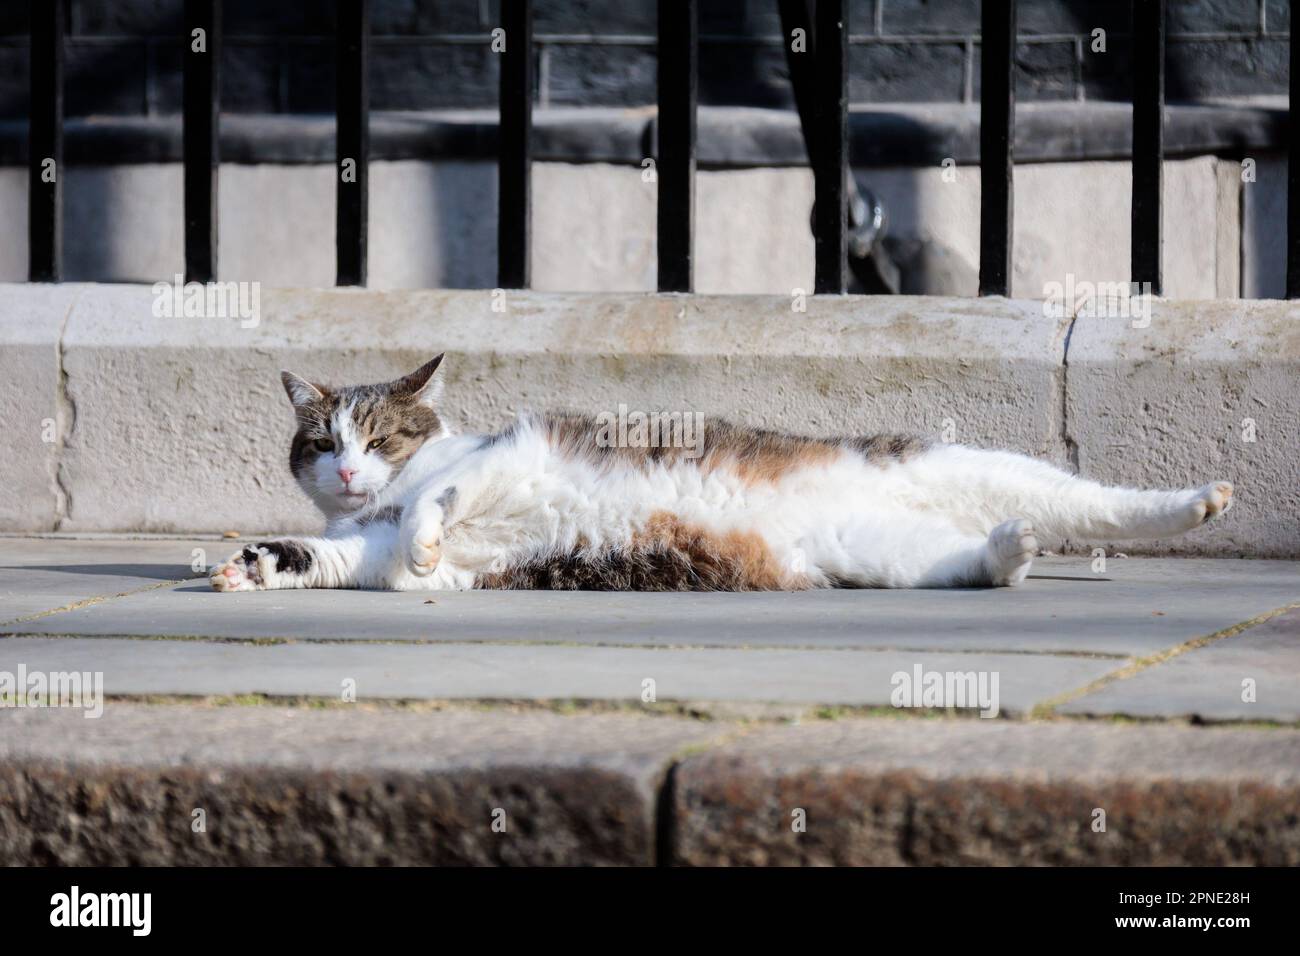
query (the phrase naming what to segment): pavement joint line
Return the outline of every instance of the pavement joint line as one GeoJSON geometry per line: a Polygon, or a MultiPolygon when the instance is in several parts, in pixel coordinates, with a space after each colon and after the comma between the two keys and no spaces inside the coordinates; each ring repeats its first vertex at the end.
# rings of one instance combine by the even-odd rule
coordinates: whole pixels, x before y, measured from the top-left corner
{"type": "MultiPolygon", "coordinates": [[[[612,713],[631,714],[652,718],[673,717],[740,726],[896,719],[941,720],[982,720],[974,710],[951,708],[898,708],[882,704],[841,704],[820,702],[726,701],[669,698],[648,704],[633,698],[401,698],[373,697],[350,703],[332,696],[284,695],[250,692],[228,695],[143,694],[105,694],[105,703],[124,703],[147,706],[189,706],[203,708],[240,707],[283,707],[309,709],[352,709],[372,712],[395,711],[430,713],[452,710],[524,712],[545,712],[578,718],[612,713]]],[[[1027,710],[1002,709],[996,720],[1020,723],[1053,722],[1147,724],[1229,727],[1249,729],[1297,729],[1298,722],[1230,718],[1220,719],[1194,719],[1187,716],[1131,716],[1118,714],[1080,714],[1056,715],[1047,719],[1034,716],[1027,710]]]]}
{"type": "Polygon", "coordinates": [[[208,643],[226,645],[255,646],[288,646],[302,643],[335,645],[422,646],[435,646],[444,642],[429,640],[326,639],[321,640],[277,637],[264,637],[248,638],[194,635],[102,634],[56,633],[21,631],[0,631],[0,641],[41,639],[64,640],[126,640],[148,642],[208,643]]]}
{"type": "MultiPolygon", "coordinates": [[[[372,697],[350,703],[335,697],[250,692],[226,695],[133,693],[105,694],[105,704],[120,703],[141,706],[181,706],[199,709],[235,707],[278,707],[315,710],[356,710],[367,712],[437,713],[451,711],[499,712],[544,712],[578,719],[610,713],[653,718],[677,718],[737,727],[812,724],[837,721],[864,722],[893,719],[945,721],[981,719],[976,711],[953,708],[898,708],[882,704],[844,704],[817,702],[743,701],[668,698],[648,704],[633,698],[427,698],[372,697]]],[[[1015,723],[1133,724],[1266,730],[1300,730],[1300,721],[1264,720],[1253,718],[1203,718],[1186,715],[1056,714],[1044,717],[1027,710],[1001,710],[996,720],[1015,723]]],[[[715,745],[707,743],[688,744],[689,756],[715,745]]]]}
{"type": "Polygon", "coordinates": [[[664,701],[649,705],[628,699],[570,698],[395,698],[373,697],[351,702],[339,698],[307,695],[278,695],[258,692],[230,695],[142,694],[108,694],[104,696],[105,703],[123,703],[150,706],[170,706],[181,705],[205,708],[240,707],[282,707],[321,710],[402,711],[420,713],[444,712],[449,710],[538,711],[575,716],[609,713],[627,713],[649,717],[685,717],[707,721],[713,718],[686,702],[664,701]]]}
{"type": "Polygon", "coordinates": [[[1293,602],[1207,635],[1194,638],[1183,643],[1156,653],[1135,659],[1124,667],[1104,675],[1081,687],[1063,692],[1035,706],[1031,711],[1031,718],[1050,719],[1058,717],[1056,708],[1100,690],[1114,683],[1133,677],[1140,673],[1186,653],[1235,636],[1253,627],[1300,607],[1300,602],[1293,602]]]}
{"type": "MultiPolygon", "coordinates": [[[[630,714],[651,718],[672,717],[739,726],[808,723],[844,720],[896,719],[949,720],[979,719],[976,711],[951,708],[896,708],[890,705],[829,704],[816,702],[728,701],[668,698],[648,704],[635,698],[401,698],[371,697],[350,703],[334,696],[286,695],[252,692],[228,695],[142,694],[104,694],[105,704],[120,703],[147,706],[188,706],[197,708],[262,707],[431,713],[452,710],[524,712],[546,712],[578,718],[611,713],[630,714]]],[[[1017,720],[1003,709],[997,720],[1017,720]]]]}
{"type": "Polygon", "coordinates": [[[1169,725],[1184,724],[1190,727],[1205,727],[1266,730],[1275,729],[1295,730],[1300,728],[1300,718],[1293,720],[1227,717],[1205,717],[1190,714],[1176,715],[1157,715],[1098,712],[1086,712],[1054,715],[1049,718],[1032,717],[1033,721],[1056,722],[1169,725]]]}
{"type": "MultiPolygon", "coordinates": [[[[708,708],[718,706],[716,702],[664,700],[648,704],[632,698],[392,698],[374,697],[349,703],[338,698],[303,695],[280,695],[252,692],[235,695],[132,694],[105,694],[105,704],[120,703],[147,706],[188,706],[198,708],[248,707],[280,707],[322,710],[360,710],[364,712],[388,712],[433,713],[449,711],[543,712],[578,718],[612,713],[656,718],[682,718],[706,722],[733,723],[737,725],[783,723],[805,719],[816,719],[819,704],[766,704],[759,702],[744,702],[739,705],[770,713],[742,718],[716,714],[708,708]]],[[[876,708],[861,708],[865,713],[876,708]]]]}
{"type": "MultiPolygon", "coordinates": [[[[284,646],[297,644],[343,646],[434,646],[451,648],[460,647],[549,647],[583,649],[597,648],[659,652],[667,651],[790,652],[881,653],[931,655],[945,655],[1054,657],[1125,661],[1134,660],[1131,654],[1065,650],[1036,650],[1022,649],[871,647],[835,645],[744,645],[662,644],[528,640],[460,639],[452,641],[420,639],[397,639],[269,636],[248,638],[214,635],[144,635],[125,633],[103,633],[91,634],[18,631],[0,631],[0,639],[113,640],[168,641],[259,646],[284,646]]],[[[4,627],[55,612],[51,611],[0,624],[4,627]]]]}
{"type": "MultiPolygon", "coordinates": [[[[118,593],[98,595],[53,608],[1,622],[0,626],[5,628],[42,619],[57,614],[85,608],[109,601],[175,585],[194,579],[183,578],[156,582],[118,593]]],[[[5,631],[5,635],[12,633],[5,631]]]]}

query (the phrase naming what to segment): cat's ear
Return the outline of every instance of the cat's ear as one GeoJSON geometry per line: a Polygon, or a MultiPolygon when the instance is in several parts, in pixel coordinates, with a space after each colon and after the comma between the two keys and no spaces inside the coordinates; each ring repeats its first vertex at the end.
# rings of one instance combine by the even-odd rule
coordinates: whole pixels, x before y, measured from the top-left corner
{"type": "Polygon", "coordinates": [[[441,377],[435,377],[435,373],[443,360],[445,353],[441,353],[412,373],[393,383],[392,388],[394,392],[406,395],[426,405],[434,405],[442,395],[443,382],[441,377]]]}
{"type": "Polygon", "coordinates": [[[326,397],[326,390],[321,387],[315,385],[287,370],[281,370],[281,377],[282,382],[289,399],[295,408],[300,408],[326,397]]]}

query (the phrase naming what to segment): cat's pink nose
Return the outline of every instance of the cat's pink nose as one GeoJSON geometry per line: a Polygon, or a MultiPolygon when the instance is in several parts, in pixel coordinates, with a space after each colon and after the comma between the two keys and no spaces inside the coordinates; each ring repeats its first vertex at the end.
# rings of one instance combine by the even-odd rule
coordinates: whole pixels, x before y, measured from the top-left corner
{"type": "Polygon", "coordinates": [[[344,485],[347,486],[355,475],[357,470],[344,468],[338,468],[338,474],[344,485]]]}

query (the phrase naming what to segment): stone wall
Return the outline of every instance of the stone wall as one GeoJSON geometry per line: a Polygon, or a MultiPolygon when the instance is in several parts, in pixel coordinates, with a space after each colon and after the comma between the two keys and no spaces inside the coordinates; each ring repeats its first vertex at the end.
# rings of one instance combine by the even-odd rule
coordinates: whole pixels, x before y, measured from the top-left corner
{"type": "Polygon", "coordinates": [[[446,415],[472,429],[498,428],[524,408],[561,407],[596,413],[618,409],[679,411],[822,435],[900,430],[978,445],[1013,448],[1115,483],[1181,487],[1224,478],[1237,484],[1236,508],[1215,525],[1172,542],[1145,543],[1124,551],[1276,557],[1300,557],[1300,456],[1295,451],[1300,415],[1300,327],[1291,304],[1282,302],[1156,302],[1146,319],[1047,316],[1041,302],[925,297],[810,296],[802,313],[789,296],[507,293],[502,313],[491,291],[260,290],[259,318],[158,318],[150,286],[0,285],[0,404],[12,453],[0,459],[0,531],[163,532],[297,530],[320,524],[288,474],[286,458],[293,417],[277,376],[284,367],[331,384],[388,380],[446,349],[446,415]]]}

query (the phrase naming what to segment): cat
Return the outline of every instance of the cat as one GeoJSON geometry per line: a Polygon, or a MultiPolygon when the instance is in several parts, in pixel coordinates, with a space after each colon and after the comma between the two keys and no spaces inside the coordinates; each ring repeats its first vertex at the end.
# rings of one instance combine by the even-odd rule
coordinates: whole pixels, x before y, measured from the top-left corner
{"type": "Polygon", "coordinates": [[[270,539],[245,548],[214,569],[209,580],[218,591],[294,588],[422,589],[787,590],[834,587],[926,588],[1012,586],[1024,581],[1039,547],[1038,534],[1074,540],[1166,538],[1195,528],[1232,506],[1233,485],[1222,480],[1183,490],[1141,490],[1103,486],[1024,455],[898,436],[816,439],[710,421],[692,445],[620,446],[594,418],[571,414],[525,414],[495,434],[457,434],[439,414],[441,354],[411,374],[387,384],[329,389],[286,371],[281,376],[298,422],[288,458],[293,476],[328,519],[324,536],[270,539]]]}

